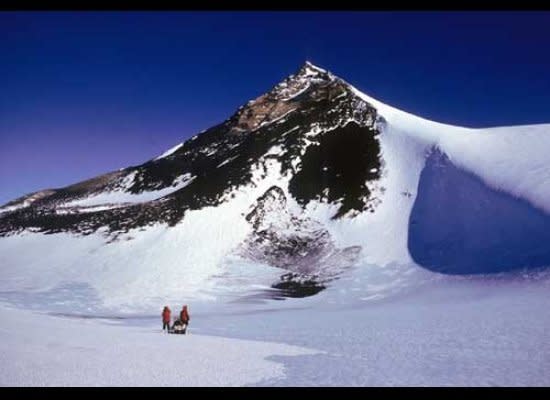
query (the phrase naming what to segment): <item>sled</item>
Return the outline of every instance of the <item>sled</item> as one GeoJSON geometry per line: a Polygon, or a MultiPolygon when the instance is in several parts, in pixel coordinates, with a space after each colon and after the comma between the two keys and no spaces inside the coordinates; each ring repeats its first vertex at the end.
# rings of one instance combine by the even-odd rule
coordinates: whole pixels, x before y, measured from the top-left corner
{"type": "Polygon", "coordinates": [[[168,329],[168,333],[173,334],[186,334],[187,328],[187,324],[178,323],[176,322],[173,327],[168,329]]]}
{"type": "Polygon", "coordinates": [[[186,330],[181,330],[169,329],[168,332],[170,334],[186,334],[186,330]]]}

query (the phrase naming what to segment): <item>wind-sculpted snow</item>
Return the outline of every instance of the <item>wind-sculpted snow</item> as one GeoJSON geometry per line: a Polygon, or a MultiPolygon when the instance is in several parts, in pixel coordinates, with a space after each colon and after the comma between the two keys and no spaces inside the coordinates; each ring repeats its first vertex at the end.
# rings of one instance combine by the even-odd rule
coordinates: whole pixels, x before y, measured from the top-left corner
{"type": "Polygon", "coordinates": [[[436,271],[455,274],[500,272],[520,268],[533,268],[550,266],[550,216],[532,206],[526,201],[507,193],[490,188],[477,177],[454,166],[447,156],[435,150],[429,157],[420,177],[417,197],[411,213],[409,225],[409,249],[413,258],[418,264],[436,271]]]}
{"type": "Polygon", "coordinates": [[[536,207],[550,214],[550,131],[550,124],[500,127],[475,129],[449,125],[428,120],[386,105],[352,87],[353,92],[376,109],[386,128],[401,139],[412,139],[424,148],[425,154],[429,154],[434,145],[448,156],[453,164],[478,176],[488,185],[495,189],[504,191],[526,200],[536,207]]]}

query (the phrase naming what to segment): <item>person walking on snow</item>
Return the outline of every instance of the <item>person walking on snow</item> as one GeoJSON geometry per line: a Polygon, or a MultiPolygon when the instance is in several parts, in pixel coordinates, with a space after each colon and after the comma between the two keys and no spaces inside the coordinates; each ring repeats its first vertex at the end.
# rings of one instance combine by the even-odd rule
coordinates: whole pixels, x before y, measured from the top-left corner
{"type": "Polygon", "coordinates": [[[184,305],[180,313],[180,319],[183,324],[184,324],[184,334],[186,331],[187,327],[190,320],[190,318],[187,305],[184,305]]]}
{"type": "Polygon", "coordinates": [[[163,332],[165,329],[168,333],[168,331],[170,327],[171,315],[171,311],[168,306],[165,306],[162,313],[163,328],[163,332]]]}

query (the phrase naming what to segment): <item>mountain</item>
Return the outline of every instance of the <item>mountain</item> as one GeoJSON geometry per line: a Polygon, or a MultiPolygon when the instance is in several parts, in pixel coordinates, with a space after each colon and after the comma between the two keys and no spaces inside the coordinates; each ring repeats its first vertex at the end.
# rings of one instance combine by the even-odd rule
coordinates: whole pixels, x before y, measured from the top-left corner
{"type": "Polygon", "coordinates": [[[227,200],[235,191],[252,183],[255,166],[261,164],[265,166],[268,159],[280,162],[280,175],[292,174],[288,188],[293,197],[304,206],[318,195],[332,202],[342,197],[342,205],[334,217],[340,217],[352,210],[361,211],[367,207],[369,192],[366,182],[378,179],[380,166],[379,147],[375,137],[378,133],[374,126],[375,110],[351,92],[351,88],[339,79],[326,72],[307,63],[293,76],[286,79],[266,94],[248,103],[225,122],[205,131],[158,157],[141,165],[120,170],[64,188],[35,193],[8,204],[7,210],[18,211],[3,219],[2,234],[32,227],[46,233],[68,231],[85,234],[92,233],[105,226],[115,235],[136,228],[160,222],[173,226],[182,220],[186,212],[220,204],[227,200]],[[356,168],[344,152],[354,151],[353,162],[362,162],[356,168]],[[317,168],[320,161],[328,163],[326,169],[317,175],[317,168]],[[321,146],[305,151],[313,139],[321,146]],[[320,158],[330,148],[330,159],[320,158]],[[299,170],[295,164],[301,160],[302,165],[299,170]],[[320,193],[324,188],[329,190],[326,194],[320,193]]]}
{"type": "Polygon", "coordinates": [[[480,129],[457,127],[430,121],[396,109],[371,98],[328,71],[307,62],[299,70],[261,96],[243,105],[227,120],[204,131],[143,164],[121,169],[64,188],[43,190],[17,199],[0,208],[0,247],[3,288],[24,287],[39,289],[70,283],[92,287],[100,301],[116,304],[131,304],[164,295],[211,295],[218,290],[219,278],[235,271],[262,269],[275,278],[274,288],[288,289],[296,286],[314,292],[350,269],[368,265],[413,265],[437,272],[460,274],[499,272],[550,266],[550,124],[480,129]]]}

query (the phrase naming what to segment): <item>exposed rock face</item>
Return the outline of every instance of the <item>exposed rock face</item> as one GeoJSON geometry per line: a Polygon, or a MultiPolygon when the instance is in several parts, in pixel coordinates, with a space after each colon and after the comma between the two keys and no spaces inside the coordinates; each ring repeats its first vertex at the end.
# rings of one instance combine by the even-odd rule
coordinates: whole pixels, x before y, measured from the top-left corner
{"type": "Polygon", "coordinates": [[[329,232],[320,223],[302,215],[296,215],[288,209],[286,196],[281,188],[274,186],[258,199],[253,209],[246,217],[247,221],[253,226],[253,231],[243,244],[240,252],[247,258],[291,271],[302,276],[314,277],[317,281],[329,279],[339,274],[346,268],[353,265],[359,255],[361,249],[358,245],[341,249],[335,246],[329,232]]]}
{"type": "Polygon", "coordinates": [[[290,181],[289,188],[292,193],[301,204],[305,205],[312,200],[319,200],[331,203],[337,202],[341,203],[340,209],[332,218],[338,218],[353,210],[359,212],[366,210],[374,211],[376,198],[370,197],[371,193],[367,183],[380,179],[381,167],[378,142],[368,127],[362,127],[353,121],[343,127],[328,131],[320,137],[316,146],[309,146],[301,159],[300,168],[290,181]]]}

